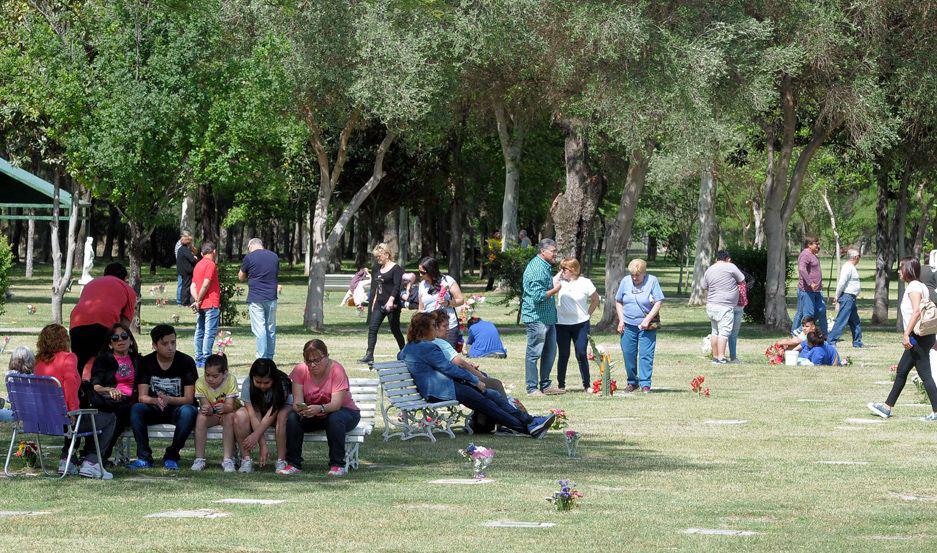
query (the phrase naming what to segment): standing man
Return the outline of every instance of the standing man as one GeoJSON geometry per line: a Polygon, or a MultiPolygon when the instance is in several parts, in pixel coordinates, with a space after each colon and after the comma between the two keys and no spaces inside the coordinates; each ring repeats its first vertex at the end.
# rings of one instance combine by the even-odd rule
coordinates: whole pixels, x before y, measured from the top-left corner
{"type": "Polygon", "coordinates": [[[725,355],[729,337],[733,330],[735,309],[739,302],[739,284],[744,282],[744,275],[731,260],[729,252],[725,250],[719,250],[716,255],[716,262],[706,270],[701,281],[701,287],[707,290],[707,297],[706,310],[711,323],[711,330],[710,339],[713,364],[723,364],[727,363],[725,355]]]}
{"type": "Polygon", "coordinates": [[[805,247],[798,257],[798,275],[799,273],[797,311],[795,315],[794,324],[798,326],[792,330],[792,335],[797,333],[800,329],[800,321],[807,316],[814,317],[818,327],[826,336],[828,332],[826,307],[822,292],[822,279],[820,265],[817,255],[820,249],[820,243],[818,237],[808,234],[804,239],[805,247]]]}
{"type": "Polygon", "coordinates": [[[220,313],[220,284],[216,264],[216,250],[213,242],[207,241],[201,245],[201,252],[202,258],[195,266],[193,274],[192,293],[194,297],[192,307],[197,315],[195,335],[195,362],[198,369],[204,368],[205,361],[211,353],[218,330],[220,313]]]}
{"type": "Polygon", "coordinates": [[[190,305],[192,302],[192,296],[190,290],[194,268],[197,262],[195,255],[192,248],[192,235],[185,230],[176,246],[175,253],[179,286],[177,297],[177,303],[180,305],[190,305]]]}
{"type": "Polygon", "coordinates": [[[80,375],[86,363],[97,356],[108,342],[112,325],[122,322],[129,327],[134,317],[137,295],[126,281],[128,274],[126,268],[117,261],[107,265],[102,276],[95,278],[83,287],[78,301],[70,315],[70,340],[71,351],[76,354],[78,361],[78,371],[80,375]]]}
{"type": "Polygon", "coordinates": [[[838,311],[833,328],[829,335],[829,341],[834,344],[839,341],[847,324],[849,325],[853,339],[853,347],[858,348],[863,347],[860,323],[856,302],[861,289],[859,275],[856,267],[860,260],[860,252],[855,249],[848,249],[847,254],[847,260],[841,268],[835,295],[835,301],[838,305],[838,311]]]}
{"type": "Polygon", "coordinates": [[[539,253],[528,264],[523,275],[523,291],[521,305],[521,317],[526,326],[527,343],[525,363],[526,388],[528,395],[561,394],[566,392],[552,386],[550,378],[557,350],[556,331],[557,312],[553,296],[560,292],[561,284],[553,285],[552,265],[555,261],[557,249],[555,241],[546,237],[538,243],[539,253]],[[540,360],[539,375],[537,364],[540,360]]]}
{"type": "Polygon", "coordinates": [[[274,252],[264,249],[261,239],[253,237],[248,243],[248,254],[244,259],[238,275],[240,281],[248,281],[249,289],[247,299],[251,329],[256,339],[256,358],[274,359],[276,336],[276,320],[279,259],[274,252]]]}

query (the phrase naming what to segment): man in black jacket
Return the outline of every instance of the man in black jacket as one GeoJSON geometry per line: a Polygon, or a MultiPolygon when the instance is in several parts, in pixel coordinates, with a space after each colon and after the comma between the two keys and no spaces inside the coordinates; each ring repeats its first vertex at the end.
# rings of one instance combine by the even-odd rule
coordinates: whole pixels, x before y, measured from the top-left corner
{"type": "Polygon", "coordinates": [[[176,251],[176,257],[177,273],[181,282],[180,284],[181,288],[179,296],[182,305],[189,306],[192,302],[190,288],[195,265],[197,261],[196,257],[192,249],[192,236],[187,232],[183,232],[179,242],[179,246],[176,251]]]}

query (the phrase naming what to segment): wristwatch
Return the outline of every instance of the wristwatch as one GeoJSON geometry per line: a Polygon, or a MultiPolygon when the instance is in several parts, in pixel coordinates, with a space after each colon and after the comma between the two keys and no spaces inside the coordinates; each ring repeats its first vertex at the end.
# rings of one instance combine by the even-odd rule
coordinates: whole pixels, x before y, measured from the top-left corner
{"type": "Polygon", "coordinates": [[[325,405],[321,404],[320,405],[321,413],[324,414],[326,413],[326,410],[325,405]]]}

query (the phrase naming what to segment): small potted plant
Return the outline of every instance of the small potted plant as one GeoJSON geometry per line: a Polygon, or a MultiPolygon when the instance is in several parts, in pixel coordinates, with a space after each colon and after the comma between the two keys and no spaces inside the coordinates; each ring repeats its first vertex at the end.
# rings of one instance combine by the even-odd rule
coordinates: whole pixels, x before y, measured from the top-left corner
{"type": "Polygon", "coordinates": [[[470,443],[465,449],[460,449],[458,453],[470,461],[473,469],[473,478],[477,480],[485,479],[486,475],[485,470],[492,464],[495,451],[492,449],[470,443]]]}

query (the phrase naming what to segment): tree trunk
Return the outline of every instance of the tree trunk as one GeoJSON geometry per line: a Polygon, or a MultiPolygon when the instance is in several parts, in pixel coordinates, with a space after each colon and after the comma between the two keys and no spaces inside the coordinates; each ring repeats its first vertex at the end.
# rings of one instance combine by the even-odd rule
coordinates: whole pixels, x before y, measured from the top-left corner
{"type": "Polygon", "coordinates": [[[505,187],[502,208],[501,232],[502,236],[502,252],[506,250],[517,242],[518,227],[517,222],[517,198],[520,175],[520,164],[526,132],[526,128],[523,122],[517,117],[506,113],[504,105],[500,100],[495,102],[494,109],[499,137],[505,166],[505,187]],[[513,122],[513,129],[509,128],[513,122]]]}
{"type": "Polygon", "coordinates": [[[594,221],[596,212],[604,192],[605,185],[603,175],[591,172],[589,165],[589,152],[588,143],[582,134],[581,121],[563,119],[556,121],[564,133],[564,144],[566,179],[565,191],[559,194],[551,209],[556,237],[558,255],[559,259],[572,257],[585,262],[586,243],[594,221]]]}
{"type": "MultiPolygon", "coordinates": [[[[894,259],[897,261],[903,258],[907,255],[906,248],[906,228],[908,204],[908,193],[910,177],[910,172],[905,170],[901,178],[898,196],[896,200],[896,216],[894,238],[896,242],[896,254],[894,259]]],[[[898,296],[899,300],[896,307],[896,330],[901,333],[904,329],[904,326],[902,314],[900,308],[901,299],[904,293],[905,285],[899,274],[898,283],[898,296]]]]}
{"type": "Polygon", "coordinates": [[[408,208],[401,207],[399,210],[398,223],[398,235],[400,246],[398,252],[397,264],[404,268],[409,259],[410,239],[410,218],[408,208]]]}
{"type": "Polygon", "coordinates": [[[35,242],[35,218],[34,220],[35,211],[31,209],[28,212],[30,219],[28,219],[27,228],[26,255],[26,262],[25,277],[30,279],[33,275],[33,271],[35,242]]]}
{"type": "MultiPolygon", "coordinates": [[[[921,259],[923,251],[923,244],[925,232],[930,223],[931,211],[929,204],[925,202],[926,197],[924,192],[928,181],[922,180],[919,185],[916,195],[916,205],[921,206],[922,212],[922,216],[919,222],[914,236],[914,240],[911,255],[917,259],[921,259]]],[[[924,259],[922,264],[927,263],[928,259],[924,259]]]]}
{"type": "Polygon", "coordinates": [[[105,260],[109,261],[113,260],[113,247],[118,228],[119,216],[117,211],[112,204],[108,203],[108,209],[109,213],[105,241],[103,256],[105,260]]]}
{"type": "Polygon", "coordinates": [[[717,192],[716,187],[716,180],[711,166],[703,169],[701,173],[698,204],[698,223],[699,221],[692,286],[688,304],[692,306],[704,305],[706,301],[706,294],[702,286],[702,278],[705,272],[711,264],[715,251],[715,245],[713,241],[716,225],[715,202],[717,192]]]}
{"type": "Polygon", "coordinates": [[[142,253],[144,242],[145,231],[137,222],[131,221],[128,224],[130,236],[129,261],[129,285],[135,292],[137,296],[134,317],[131,325],[134,333],[140,335],[142,300],[142,253]]]}
{"type": "Polygon", "coordinates": [[[53,281],[51,302],[52,306],[52,321],[61,325],[63,321],[62,305],[64,296],[71,283],[75,252],[76,232],[79,208],[80,189],[78,183],[73,181],[71,189],[71,203],[68,221],[68,232],[66,242],[66,256],[64,270],[62,266],[62,255],[59,237],[60,194],[61,182],[65,177],[61,171],[57,169],[55,173],[53,188],[53,211],[50,229],[51,239],[53,271],[53,281]]]}
{"type": "Polygon", "coordinates": [[[196,203],[195,194],[191,189],[187,189],[186,193],[181,204],[180,231],[188,232],[194,234],[196,209],[196,203]]]}
{"type": "Polygon", "coordinates": [[[889,283],[891,266],[893,262],[891,221],[889,215],[889,179],[888,170],[879,164],[876,173],[878,185],[878,195],[876,211],[876,259],[875,288],[871,324],[887,324],[889,304],[889,283]]]}
{"type": "Polygon", "coordinates": [[[649,164],[654,148],[653,142],[647,142],[644,148],[633,150],[628,165],[627,174],[617,215],[614,221],[609,224],[606,239],[605,288],[605,302],[601,319],[596,328],[601,331],[614,331],[617,327],[617,312],[615,308],[615,295],[620,282],[627,274],[627,247],[631,237],[635,209],[645,184],[649,164]]]}
{"type": "Polygon", "coordinates": [[[218,237],[216,231],[216,208],[212,188],[210,184],[200,184],[198,187],[198,194],[200,206],[201,226],[201,232],[202,242],[211,241],[217,248],[218,242],[218,237]]]}
{"type": "Polygon", "coordinates": [[[398,225],[399,217],[399,213],[395,208],[386,214],[383,218],[383,223],[382,242],[386,244],[393,252],[397,252],[399,248],[398,225]]]}
{"type": "Polygon", "coordinates": [[[431,201],[428,197],[421,208],[420,227],[421,231],[420,236],[421,242],[420,257],[436,256],[436,224],[435,220],[436,206],[430,204],[431,201]]]}
{"type": "Polygon", "coordinates": [[[364,220],[364,213],[360,210],[355,216],[354,224],[355,226],[355,239],[356,243],[355,254],[355,268],[359,269],[367,266],[368,258],[368,254],[369,236],[368,227],[364,220]]]}

